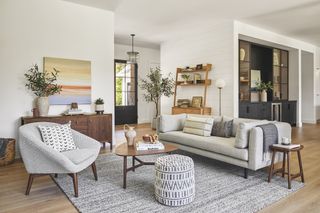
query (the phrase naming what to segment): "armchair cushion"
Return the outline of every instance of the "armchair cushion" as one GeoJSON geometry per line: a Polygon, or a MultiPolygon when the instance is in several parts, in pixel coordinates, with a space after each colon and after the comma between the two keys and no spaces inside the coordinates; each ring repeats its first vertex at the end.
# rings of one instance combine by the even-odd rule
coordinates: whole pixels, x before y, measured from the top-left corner
{"type": "Polygon", "coordinates": [[[73,150],[62,152],[61,153],[65,156],[71,161],[75,164],[80,164],[90,158],[90,157],[94,156],[95,150],[93,149],[75,149],[77,150],[73,150]]]}
{"type": "Polygon", "coordinates": [[[66,124],[60,125],[61,124],[47,126],[41,125],[38,126],[40,130],[42,137],[43,140],[46,145],[60,152],[65,151],[77,149],[77,148],[73,140],[71,129],[71,123],[66,124]]]}

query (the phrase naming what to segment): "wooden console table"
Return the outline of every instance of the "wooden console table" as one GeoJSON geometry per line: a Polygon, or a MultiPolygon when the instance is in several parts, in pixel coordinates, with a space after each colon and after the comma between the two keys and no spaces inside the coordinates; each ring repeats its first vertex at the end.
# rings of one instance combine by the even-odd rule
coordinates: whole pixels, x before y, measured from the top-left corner
{"type": "Polygon", "coordinates": [[[62,124],[69,123],[67,122],[71,121],[71,128],[99,141],[103,144],[104,149],[106,142],[110,143],[110,150],[112,150],[112,114],[105,114],[101,115],[93,114],[89,114],[87,115],[74,115],[70,116],[64,115],[58,116],[36,117],[21,117],[21,124],[23,125],[28,123],[41,122],[50,122],[62,124]]]}

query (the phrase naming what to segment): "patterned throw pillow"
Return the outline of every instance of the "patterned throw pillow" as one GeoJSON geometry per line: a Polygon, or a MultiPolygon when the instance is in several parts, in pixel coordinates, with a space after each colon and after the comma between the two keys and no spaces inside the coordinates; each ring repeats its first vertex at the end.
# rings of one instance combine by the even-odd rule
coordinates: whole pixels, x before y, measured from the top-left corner
{"type": "Polygon", "coordinates": [[[224,119],[219,122],[214,122],[211,133],[211,136],[225,137],[227,138],[231,137],[232,133],[233,125],[233,120],[228,120],[224,119]]]}
{"type": "Polygon", "coordinates": [[[49,126],[44,126],[40,125],[38,126],[40,130],[42,137],[43,140],[46,145],[60,152],[77,149],[77,148],[73,140],[71,129],[71,123],[69,122],[68,124],[49,126]]]}
{"type": "Polygon", "coordinates": [[[199,117],[190,117],[186,119],[185,124],[183,130],[184,133],[195,134],[195,135],[206,136],[206,137],[210,136],[211,131],[213,122],[214,121],[213,118],[199,117]]]}

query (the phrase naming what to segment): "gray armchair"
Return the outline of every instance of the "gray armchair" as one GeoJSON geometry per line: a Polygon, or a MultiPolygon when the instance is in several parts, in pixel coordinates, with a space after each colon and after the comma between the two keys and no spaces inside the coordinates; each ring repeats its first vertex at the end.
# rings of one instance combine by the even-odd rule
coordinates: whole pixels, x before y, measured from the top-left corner
{"type": "Polygon", "coordinates": [[[78,197],[78,180],[77,173],[91,165],[94,175],[96,181],[98,179],[96,169],[95,162],[100,150],[100,143],[93,139],[85,135],[73,130],[72,131],[73,138],[76,145],[79,149],[63,152],[59,152],[47,146],[42,140],[41,134],[38,128],[39,125],[58,125],[55,123],[40,122],[23,125],[19,129],[19,148],[26,169],[29,174],[29,178],[26,193],[27,196],[30,191],[34,177],[55,174],[55,178],[59,174],[69,174],[73,179],[75,197],[78,197]]]}

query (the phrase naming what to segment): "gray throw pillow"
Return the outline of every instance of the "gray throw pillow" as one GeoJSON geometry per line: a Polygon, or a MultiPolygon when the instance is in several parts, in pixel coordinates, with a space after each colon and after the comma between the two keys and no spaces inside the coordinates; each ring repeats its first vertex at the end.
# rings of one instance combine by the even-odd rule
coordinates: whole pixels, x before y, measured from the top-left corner
{"type": "Polygon", "coordinates": [[[227,138],[231,137],[232,133],[233,125],[233,120],[229,120],[225,121],[226,120],[222,120],[219,122],[214,122],[212,129],[211,136],[225,137],[227,138]]]}

